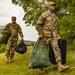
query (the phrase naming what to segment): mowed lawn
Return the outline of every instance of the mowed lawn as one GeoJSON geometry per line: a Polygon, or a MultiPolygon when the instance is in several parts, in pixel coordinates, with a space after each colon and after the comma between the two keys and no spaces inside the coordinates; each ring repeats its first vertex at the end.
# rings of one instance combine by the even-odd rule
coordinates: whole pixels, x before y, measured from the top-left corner
{"type": "Polygon", "coordinates": [[[7,63],[5,62],[6,58],[4,53],[0,54],[0,75],[75,75],[75,51],[73,52],[74,51],[69,52],[71,51],[68,52],[67,50],[67,63],[65,64],[67,64],[71,67],[69,69],[61,73],[59,73],[57,69],[57,65],[52,65],[46,68],[43,68],[47,71],[43,74],[38,73],[36,69],[30,69],[28,68],[29,62],[29,54],[32,47],[31,48],[29,45],[28,50],[25,54],[21,54],[15,53],[15,56],[12,63],[7,63]]]}

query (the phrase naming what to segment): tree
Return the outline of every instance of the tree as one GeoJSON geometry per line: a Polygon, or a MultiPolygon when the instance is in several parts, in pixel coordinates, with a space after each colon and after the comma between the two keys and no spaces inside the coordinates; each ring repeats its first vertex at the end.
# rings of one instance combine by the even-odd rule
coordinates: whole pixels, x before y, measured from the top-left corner
{"type": "MultiPolygon", "coordinates": [[[[16,5],[22,6],[22,7],[24,10],[25,14],[23,18],[23,19],[25,22],[25,24],[30,25],[32,25],[33,26],[34,24],[35,26],[38,19],[42,12],[45,12],[43,11],[47,10],[47,2],[51,1],[49,0],[12,0],[12,4],[13,3],[16,5]]],[[[53,0],[57,5],[57,10],[59,10],[59,6],[62,7],[62,1],[60,0],[53,0]]]]}

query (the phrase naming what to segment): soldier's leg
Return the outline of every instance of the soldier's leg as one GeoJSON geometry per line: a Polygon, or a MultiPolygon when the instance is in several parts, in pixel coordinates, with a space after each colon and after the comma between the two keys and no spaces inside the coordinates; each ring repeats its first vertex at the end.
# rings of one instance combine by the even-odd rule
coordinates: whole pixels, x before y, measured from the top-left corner
{"type": "Polygon", "coordinates": [[[53,49],[54,54],[56,59],[56,62],[61,61],[62,61],[61,58],[61,50],[59,48],[58,43],[58,39],[56,38],[52,38],[51,41],[51,45],[53,49]]]}
{"type": "Polygon", "coordinates": [[[5,53],[6,57],[6,62],[8,62],[9,61],[10,53],[11,42],[12,41],[8,40],[6,51],[5,53]]]}
{"type": "Polygon", "coordinates": [[[13,56],[14,58],[14,51],[15,53],[14,48],[15,47],[11,47],[10,54],[10,61],[12,61],[13,56]]]}
{"type": "Polygon", "coordinates": [[[61,49],[60,51],[58,44],[58,39],[57,38],[53,38],[52,40],[51,38],[51,43],[54,53],[56,60],[56,61],[58,65],[58,71],[61,72],[69,68],[69,66],[66,66],[62,65],[61,61],[62,63],[61,56],[61,51],[60,53],[61,49]]]}
{"type": "Polygon", "coordinates": [[[10,61],[9,60],[10,52],[11,51],[7,49],[5,54],[6,56],[6,62],[10,61]]]}
{"type": "Polygon", "coordinates": [[[12,45],[10,51],[10,61],[12,61],[12,59],[14,56],[15,50],[14,50],[17,45],[17,42],[16,41],[12,41],[12,45]]]}

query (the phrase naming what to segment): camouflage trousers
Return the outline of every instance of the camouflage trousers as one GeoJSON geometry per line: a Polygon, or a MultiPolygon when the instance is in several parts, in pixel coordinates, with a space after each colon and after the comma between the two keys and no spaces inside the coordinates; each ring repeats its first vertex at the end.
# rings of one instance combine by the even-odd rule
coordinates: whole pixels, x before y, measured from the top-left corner
{"type": "Polygon", "coordinates": [[[46,48],[49,54],[49,46],[51,43],[51,45],[53,49],[54,54],[56,59],[56,62],[61,61],[59,62],[63,61],[61,59],[61,51],[58,45],[58,39],[56,38],[52,38],[48,37],[50,38],[45,37],[44,39],[46,43],[46,48]],[[50,44],[49,43],[50,41],[50,44]]]}
{"type": "Polygon", "coordinates": [[[14,41],[8,40],[7,47],[5,54],[7,57],[13,58],[14,56],[15,50],[14,50],[17,45],[17,41],[14,41]]]}

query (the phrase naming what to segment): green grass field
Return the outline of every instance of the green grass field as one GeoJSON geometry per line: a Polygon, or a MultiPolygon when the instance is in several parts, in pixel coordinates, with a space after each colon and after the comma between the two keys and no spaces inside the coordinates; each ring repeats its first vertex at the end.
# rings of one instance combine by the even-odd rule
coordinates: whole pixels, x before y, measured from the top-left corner
{"type": "Polygon", "coordinates": [[[57,65],[52,65],[46,68],[43,68],[47,71],[43,74],[38,73],[36,69],[30,69],[28,68],[29,62],[29,53],[31,49],[31,47],[28,47],[28,51],[26,53],[21,55],[22,54],[15,53],[15,56],[12,63],[7,63],[5,62],[6,58],[4,53],[2,54],[0,54],[0,75],[75,75],[75,51],[73,52],[74,51],[68,52],[67,53],[67,63],[65,64],[67,64],[71,67],[69,69],[61,73],[59,73],[57,69],[57,65]]]}

